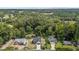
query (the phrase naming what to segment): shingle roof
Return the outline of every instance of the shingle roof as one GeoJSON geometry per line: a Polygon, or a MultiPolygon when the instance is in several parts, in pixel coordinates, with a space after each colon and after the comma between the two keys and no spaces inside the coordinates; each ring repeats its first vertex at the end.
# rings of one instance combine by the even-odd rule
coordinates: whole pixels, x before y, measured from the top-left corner
{"type": "Polygon", "coordinates": [[[26,39],[24,38],[18,38],[14,40],[16,41],[14,42],[22,43],[26,42],[26,39]]]}
{"type": "Polygon", "coordinates": [[[71,45],[73,43],[70,41],[63,41],[63,44],[66,45],[71,45]]]}
{"type": "Polygon", "coordinates": [[[34,37],[32,42],[35,44],[38,42],[41,42],[41,37],[39,36],[35,37],[34,37]]]}
{"type": "Polygon", "coordinates": [[[48,39],[50,42],[56,42],[58,40],[52,36],[49,36],[48,39]]]}
{"type": "Polygon", "coordinates": [[[77,45],[79,45],[79,42],[77,42],[77,45]]]}

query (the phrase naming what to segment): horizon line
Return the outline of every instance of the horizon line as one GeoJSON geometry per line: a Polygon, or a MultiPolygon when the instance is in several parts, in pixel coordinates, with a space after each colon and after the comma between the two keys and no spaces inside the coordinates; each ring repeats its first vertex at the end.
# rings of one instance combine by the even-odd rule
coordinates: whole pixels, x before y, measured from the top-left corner
{"type": "Polygon", "coordinates": [[[0,7],[0,9],[79,9],[79,7],[0,7]]]}

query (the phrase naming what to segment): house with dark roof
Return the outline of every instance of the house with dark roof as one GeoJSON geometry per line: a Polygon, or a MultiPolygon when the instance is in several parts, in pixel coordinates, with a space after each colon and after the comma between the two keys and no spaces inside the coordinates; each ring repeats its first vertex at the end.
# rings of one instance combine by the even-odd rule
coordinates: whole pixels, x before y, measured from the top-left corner
{"type": "Polygon", "coordinates": [[[39,36],[35,37],[34,36],[32,43],[36,45],[36,50],[41,50],[41,37],[39,36]]]}
{"type": "Polygon", "coordinates": [[[14,40],[14,45],[18,45],[16,44],[21,45],[25,45],[27,42],[25,38],[17,38],[15,39],[14,40]]]}
{"type": "Polygon", "coordinates": [[[57,42],[57,39],[52,36],[49,36],[48,38],[49,42],[57,42]]]}
{"type": "Polygon", "coordinates": [[[37,44],[39,41],[41,44],[41,37],[39,36],[35,37],[34,37],[32,42],[33,44],[37,44]]]}
{"type": "Polygon", "coordinates": [[[77,47],[79,47],[79,41],[77,41],[76,44],[77,47]]]}

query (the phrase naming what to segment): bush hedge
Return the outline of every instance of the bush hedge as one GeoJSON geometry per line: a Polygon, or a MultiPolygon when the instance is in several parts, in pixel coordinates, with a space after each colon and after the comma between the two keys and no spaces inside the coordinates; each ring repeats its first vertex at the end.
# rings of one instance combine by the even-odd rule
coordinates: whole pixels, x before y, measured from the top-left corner
{"type": "Polygon", "coordinates": [[[71,51],[75,50],[75,47],[70,45],[63,45],[62,49],[64,50],[62,51],[71,51]]]}
{"type": "Polygon", "coordinates": [[[79,51],[79,47],[78,48],[77,46],[76,51],[79,51]]]}
{"type": "Polygon", "coordinates": [[[60,42],[59,41],[56,45],[56,50],[59,51],[72,51],[77,49],[73,46],[71,45],[64,45],[60,42]]]}
{"type": "Polygon", "coordinates": [[[41,47],[43,48],[41,49],[48,50],[51,48],[51,45],[47,43],[43,45],[45,46],[41,47]]]}
{"type": "Polygon", "coordinates": [[[62,50],[62,46],[63,46],[61,42],[57,42],[56,47],[55,45],[55,49],[58,51],[61,51],[62,50]]]}

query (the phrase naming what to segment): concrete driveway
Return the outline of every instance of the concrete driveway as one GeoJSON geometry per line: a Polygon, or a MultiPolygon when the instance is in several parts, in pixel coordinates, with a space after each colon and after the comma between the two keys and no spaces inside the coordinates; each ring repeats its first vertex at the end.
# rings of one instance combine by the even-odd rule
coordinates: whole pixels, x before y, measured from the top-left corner
{"type": "Polygon", "coordinates": [[[55,50],[55,42],[51,42],[50,45],[51,43],[51,50],[55,50]]]}

